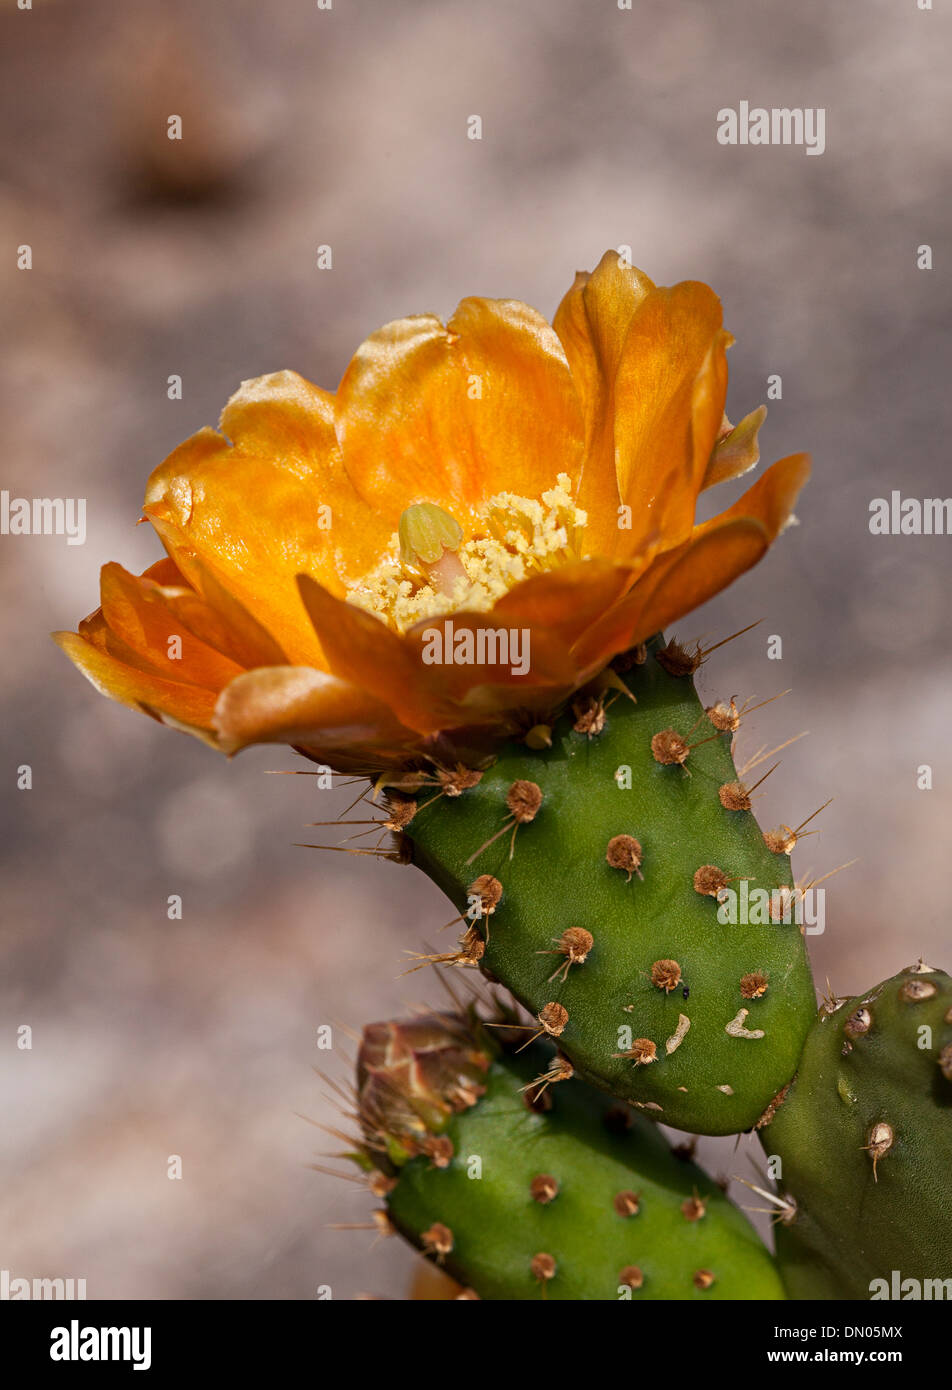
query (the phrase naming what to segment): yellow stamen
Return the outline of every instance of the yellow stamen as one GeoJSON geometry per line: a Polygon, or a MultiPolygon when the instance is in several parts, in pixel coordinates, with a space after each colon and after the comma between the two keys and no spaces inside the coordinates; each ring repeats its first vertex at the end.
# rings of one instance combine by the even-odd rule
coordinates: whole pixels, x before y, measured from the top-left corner
{"type": "Polygon", "coordinates": [[[556,486],[534,500],[505,492],[489,498],[483,510],[483,524],[466,539],[456,520],[436,503],[417,503],[403,511],[398,530],[378,563],[348,594],[348,600],[383,619],[399,633],[419,621],[458,610],[487,611],[516,584],[529,577],[580,557],[581,535],[588,515],[574,505],[569,475],[559,474],[556,486]]]}

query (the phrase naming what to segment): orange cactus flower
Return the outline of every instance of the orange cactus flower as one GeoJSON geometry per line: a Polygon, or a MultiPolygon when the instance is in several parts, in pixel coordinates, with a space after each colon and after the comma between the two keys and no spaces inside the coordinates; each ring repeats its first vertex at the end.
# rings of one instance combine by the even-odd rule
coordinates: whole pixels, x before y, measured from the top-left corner
{"type": "Polygon", "coordinates": [[[609,252],[592,273],[579,273],[550,324],[525,303],[465,298],[447,325],[429,314],[405,318],[378,330],[358,349],[334,395],[287,371],[244,382],[222,412],[219,432],[205,427],[174,451],[149,478],[143,510],[169,554],[139,577],[112,563],[102,569],[101,608],[56,641],[99,690],[230,753],[255,742],[284,742],[340,770],[374,773],[424,757],[443,757],[527,727],[597,677],[611,659],[704,602],[760,559],[787,521],[810,466],[804,454],[777,461],[729,510],[696,525],[698,493],[755,465],[763,406],[732,428],[725,416],[727,334],[716,294],[697,281],[662,288],[609,252]]]}

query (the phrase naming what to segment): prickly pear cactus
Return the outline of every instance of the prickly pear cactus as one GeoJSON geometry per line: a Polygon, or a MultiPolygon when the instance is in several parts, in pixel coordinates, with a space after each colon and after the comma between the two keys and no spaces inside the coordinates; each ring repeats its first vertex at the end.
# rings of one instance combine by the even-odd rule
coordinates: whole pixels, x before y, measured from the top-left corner
{"type": "Polygon", "coordinates": [[[807,1041],[796,1079],[760,1138],[769,1156],[782,1165],[778,1179],[784,1205],[778,1208],[777,1255],[790,1297],[848,1299],[950,1296],[949,1176],[952,1171],[952,979],[920,962],[864,994],[821,1011],[807,1041]],[[939,1293],[926,1293],[926,1281],[938,1280],[939,1293]]]}
{"type": "Polygon", "coordinates": [[[506,1051],[471,1017],[432,1015],[408,1021],[374,1025],[365,1031],[358,1064],[359,1109],[365,1140],[363,1159],[373,1165],[368,1185],[386,1200],[386,1220],[465,1286],[465,1297],[518,1300],[679,1299],[776,1299],[784,1297],[773,1261],[744,1217],[694,1163],[674,1156],[655,1126],[573,1079],[563,1059],[538,1042],[517,1053],[523,1034],[506,1028],[496,1032],[506,1051]]]}
{"type": "Polygon", "coordinates": [[[540,1021],[587,1081],[652,1112],[668,1125],[698,1133],[727,1134],[751,1128],[793,1071],[816,1008],[787,851],[796,834],[763,836],[751,812],[749,791],[731,761],[731,738],[743,712],[732,702],[703,709],[690,679],[699,658],[657,640],[631,655],[621,687],[577,703],[551,726],[533,728],[526,743],[509,743],[475,785],[451,787],[453,794],[422,794],[403,825],[416,862],[448,893],[470,924],[453,962],[478,965],[510,990],[540,1021]],[[751,904],[748,924],[724,924],[731,899],[751,904]]]}

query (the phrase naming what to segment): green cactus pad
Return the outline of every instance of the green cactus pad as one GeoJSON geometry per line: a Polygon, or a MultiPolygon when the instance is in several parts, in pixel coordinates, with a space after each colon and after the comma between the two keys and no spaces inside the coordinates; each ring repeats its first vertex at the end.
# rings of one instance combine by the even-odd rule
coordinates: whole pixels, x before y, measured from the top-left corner
{"type": "Polygon", "coordinates": [[[483,1034],[467,1045],[461,1020],[432,1017],[375,1026],[366,1033],[359,1068],[360,1106],[369,1152],[380,1168],[390,1221],[396,1229],[480,1298],[500,1300],[780,1299],[785,1295],[771,1257],[746,1219],[694,1163],[671,1152],[657,1127],[574,1079],[559,1081],[538,1094],[532,1084],[548,1064],[552,1048],[537,1042],[519,1054],[503,1052],[483,1034]]]}
{"type": "Polygon", "coordinates": [[[793,1073],[816,1006],[803,937],[795,921],[729,926],[718,920],[719,902],[695,887],[697,870],[714,873],[707,886],[715,890],[721,874],[733,891],[776,890],[793,884],[788,856],[770,852],[750,811],[725,809],[718,790],[737,781],[728,733],[715,733],[687,675],[672,675],[651,655],[624,675],[635,701],[617,692],[598,732],[577,731],[578,709],[565,713],[551,728],[551,746],[535,752],[524,743],[510,742],[478,783],[453,796],[424,793],[406,830],[415,860],[466,913],[473,880],[487,874],[503,885],[501,901],[474,929],[489,938],[480,965],[534,1014],[556,1001],[569,1012],[558,1042],[584,1079],[616,1096],[646,1106],[660,1121],[691,1132],[722,1135],[751,1128],[793,1073]],[[569,928],[582,928],[594,938],[591,950],[554,980],[560,940],[569,928]],[[543,798],[533,818],[521,822],[509,812],[506,797],[516,782],[535,783],[543,798]],[[684,764],[661,764],[652,752],[652,738],[668,729],[693,746],[684,764]],[[657,1060],[641,1062],[614,1054],[643,1048],[647,1039],[657,1060]],[[631,837],[616,842],[613,868],[605,856],[614,837],[631,837]]]}
{"type": "Polygon", "coordinates": [[[760,1138],[776,1169],[781,1192],[793,1199],[777,1228],[777,1252],[788,1291],[793,1298],[952,1297],[952,979],[920,963],[832,1011],[823,1007],[808,1039],[795,1083],[760,1138]]]}

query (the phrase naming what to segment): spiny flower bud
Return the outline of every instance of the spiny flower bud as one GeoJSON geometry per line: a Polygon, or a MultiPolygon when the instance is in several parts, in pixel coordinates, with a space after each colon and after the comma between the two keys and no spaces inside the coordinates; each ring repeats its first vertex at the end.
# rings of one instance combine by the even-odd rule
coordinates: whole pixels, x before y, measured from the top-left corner
{"type": "Polygon", "coordinates": [[[483,1092],[490,1059],[488,1049],[476,1039],[464,1019],[457,1016],[433,1013],[413,1019],[368,1025],[362,1036],[357,1069],[359,1119],[366,1136],[379,1146],[382,1142],[397,1162],[417,1152],[430,1152],[439,1157],[431,1142],[443,1129],[449,1116],[470,1107],[483,1092]]]}

